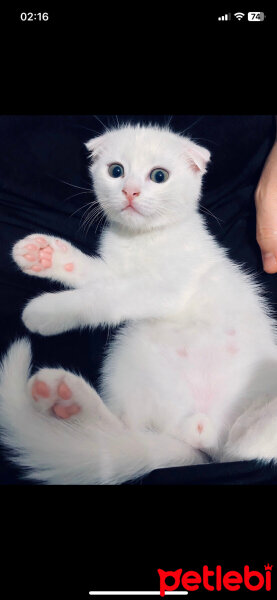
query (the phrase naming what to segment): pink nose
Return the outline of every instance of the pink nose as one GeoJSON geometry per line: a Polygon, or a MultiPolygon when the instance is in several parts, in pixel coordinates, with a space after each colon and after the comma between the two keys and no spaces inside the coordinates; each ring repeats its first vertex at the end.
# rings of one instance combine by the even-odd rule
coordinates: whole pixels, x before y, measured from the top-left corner
{"type": "Polygon", "coordinates": [[[140,195],[140,190],[138,187],[134,186],[126,186],[122,191],[128,200],[129,204],[131,205],[134,198],[140,195]]]}

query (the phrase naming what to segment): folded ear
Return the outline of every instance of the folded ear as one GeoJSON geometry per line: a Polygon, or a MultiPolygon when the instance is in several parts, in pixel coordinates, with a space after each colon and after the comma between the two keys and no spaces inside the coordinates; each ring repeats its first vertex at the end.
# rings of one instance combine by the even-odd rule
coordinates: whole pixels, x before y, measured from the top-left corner
{"type": "Polygon", "coordinates": [[[191,167],[193,171],[198,172],[204,174],[206,170],[207,164],[209,162],[211,154],[207,149],[195,143],[190,140],[186,139],[185,144],[186,155],[189,161],[191,167]]]}
{"type": "Polygon", "coordinates": [[[96,159],[99,155],[101,151],[101,147],[103,146],[103,142],[105,137],[105,135],[101,135],[88,141],[85,145],[88,151],[91,153],[91,158],[96,159]]]}

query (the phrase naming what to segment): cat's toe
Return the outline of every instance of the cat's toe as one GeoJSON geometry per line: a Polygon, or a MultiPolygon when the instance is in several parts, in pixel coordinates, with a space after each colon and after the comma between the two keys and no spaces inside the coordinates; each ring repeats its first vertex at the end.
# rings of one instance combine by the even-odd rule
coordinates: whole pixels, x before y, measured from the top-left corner
{"type": "Polygon", "coordinates": [[[29,381],[29,388],[31,396],[37,408],[42,412],[52,414],[52,415],[62,419],[67,419],[78,414],[81,410],[81,406],[75,397],[74,391],[69,380],[71,376],[66,372],[60,369],[40,369],[29,381]]]}
{"type": "Polygon", "coordinates": [[[43,236],[38,234],[34,234],[26,237],[15,244],[12,252],[13,258],[16,263],[21,269],[22,271],[31,275],[38,275],[45,276],[44,271],[52,267],[53,249],[51,243],[51,238],[47,236],[43,236]]]}

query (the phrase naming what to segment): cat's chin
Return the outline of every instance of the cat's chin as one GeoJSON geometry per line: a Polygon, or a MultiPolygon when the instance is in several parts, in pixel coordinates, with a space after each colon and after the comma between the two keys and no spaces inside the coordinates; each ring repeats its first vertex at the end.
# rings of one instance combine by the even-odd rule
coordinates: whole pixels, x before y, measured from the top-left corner
{"type": "Polygon", "coordinates": [[[150,231],[168,226],[170,223],[160,218],[156,218],[145,216],[141,214],[129,211],[123,211],[125,212],[120,214],[109,218],[110,223],[113,223],[130,232],[135,234],[138,233],[148,232],[150,231]]]}
{"type": "Polygon", "coordinates": [[[133,207],[129,207],[120,211],[105,211],[109,222],[118,226],[130,232],[137,233],[145,232],[166,227],[178,223],[181,219],[180,214],[177,219],[175,216],[168,216],[156,214],[146,215],[139,211],[131,208],[133,207]]]}
{"type": "Polygon", "coordinates": [[[131,209],[126,209],[115,215],[109,215],[108,218],[111,223],[115,223],[120,226],[131,231],[144,231],[151,227],[150,220],[145,216],[141,213],[130,208],[131,209]]]}

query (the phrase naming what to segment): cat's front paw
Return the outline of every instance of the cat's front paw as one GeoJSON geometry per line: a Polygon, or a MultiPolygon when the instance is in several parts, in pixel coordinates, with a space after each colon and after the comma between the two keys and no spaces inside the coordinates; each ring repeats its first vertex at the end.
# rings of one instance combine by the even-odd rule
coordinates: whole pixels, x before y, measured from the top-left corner
{"type": "Polygon", "coordinates": [[[53,278],[59,280],[63,280],[65,273],[69,274],[73,272],[76,267],[74,257],[77,251],[67,242],[48,235],[33,234],[26,237],[21,240],[14,245],[12,253],[14,261],[20,267],[22,271],[30,275],[53,278]]]}
{"type": "Polygon", "coordinates": [[[44,294],[30,301],[22,313],[22,320],[27,328],[34,333],[38,333],[45,336],[60,333],[68,329],[67,323],[60,313],[57,306],[55,306],[55,299],[52,297],[56,294],[44,294]]]}

